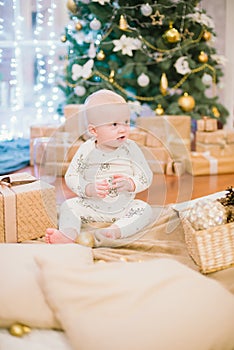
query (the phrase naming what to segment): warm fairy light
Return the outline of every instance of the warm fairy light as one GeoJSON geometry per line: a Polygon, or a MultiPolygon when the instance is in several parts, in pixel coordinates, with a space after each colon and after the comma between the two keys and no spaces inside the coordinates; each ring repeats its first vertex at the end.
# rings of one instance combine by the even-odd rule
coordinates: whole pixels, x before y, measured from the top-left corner
{"type": "Polygon", "coordinates": [[[54,121],[59,122],[62,118],[56,113],[59,95],[58,88],[54,89],[56,75],[58,68],[55,61],[58,47],[58,34],[55,28],[56,0],[35,0],[36,7],[35,12],[35,20],[32,25],[33,29],[33,38],[28,39],[28,31],[24,33],[21,28],[26,28],[25,19],[30,13],[22,5],[20,0],[10,0],[7,2],[0,0],[0,63],[8,73],[9,79],[3,80],[0,79],[0,109],[4,112],[0,124],[0,140],[10,139],[14,137],[18,137],[29,136],[29,128],[32,123],[38,122],[49,122],[54,121]],[[29,67],[29,71],[34,69],[34,75],[32,80],[35,81],[32,91],[31,106],[24,100],[28,99],[27,92],[24,88],[28,88],[25,83],[25,63],[24,57],[31,58],[26,54],[28,46],[35,54],[35,60],[33,65],[29,67]],[[9,23],[9,16],[7,20],[3,17],[7,17],[8,11],[11,17],[11,33],[7,33],[9,23]],[[9,58],[9,48],[12,53],[9,58]],[[6,41],[6,32],[9,38],[6,41]]]}

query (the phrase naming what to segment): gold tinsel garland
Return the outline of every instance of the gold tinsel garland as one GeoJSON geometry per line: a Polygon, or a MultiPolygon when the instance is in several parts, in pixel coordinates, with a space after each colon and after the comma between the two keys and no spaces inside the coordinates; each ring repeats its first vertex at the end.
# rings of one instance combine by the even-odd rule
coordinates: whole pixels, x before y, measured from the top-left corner
{"type": "MultiPolygon", "coordinates": [[[[97,76],[113,85],[114,86],[120,91],[127,96],[130,96],[140,101],[143,101],[148,102],[156,100],[156,97],[146,97],[135,95],[132,93],[130,93],[115,81],[114,79],[110,81],[110,78],[99,71],[95,70],[86,80],[87,80],[96,75],[97,76]]],[[[171,90],[175,90],[179,88],[188,78],[190,75],[201,71],[205,69],[206,68],[210,69],[213,73],[213,77],[212,80],[215,85],[216,81],[216,74],[215,69],[211,66],[206,63],[201,66],[194,69],[188,74],[187,74],[175,85],[171,88],[171,90]]],[[[68,82],[66,82],[67,86],[74,88],[78,85],[77,83],[73,84],[68,82]]]]}

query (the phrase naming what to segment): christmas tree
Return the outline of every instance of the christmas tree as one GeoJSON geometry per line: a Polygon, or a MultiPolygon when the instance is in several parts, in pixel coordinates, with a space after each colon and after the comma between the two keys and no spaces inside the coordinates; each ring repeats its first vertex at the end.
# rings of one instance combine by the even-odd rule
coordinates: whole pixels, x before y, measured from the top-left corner
{"type": "Polygon", "coordinates": [[[60,40],[68,46],[67,56],[62,58],[65,63],[65,68],[58,84],[65,94],[64,104],[82,104],[89,94],[102,88],[111,89],[121,94],[140,115],[145,105],[158,115],[190,115],[192,119],[199,119],[205,116],[218,119],[224,125],[229,112],[219,101],[216,92],[216,87],[223,75],[222,68],[224,57],[217,54],[212,38],[216,36],[213,20],[200,5],[200,0],[159,0],[155,1],[119,0],[67,0],[67,6],[71,20],[60,40]]]}

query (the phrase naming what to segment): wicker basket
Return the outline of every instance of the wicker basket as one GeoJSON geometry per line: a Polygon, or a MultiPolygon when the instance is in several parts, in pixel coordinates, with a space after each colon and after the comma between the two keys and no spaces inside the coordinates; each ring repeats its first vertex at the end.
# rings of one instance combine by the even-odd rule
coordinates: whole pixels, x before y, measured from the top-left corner
{"type": "Polygon", "coordinates": [[[205,230],[195,230],[187,219],[184,213],[180,213],[181,220],[184,230],[185,235],[185,239],[188,251],[190,255],[199,267],[201,272],[206,274],[224,269],[229,267],[234,266],[234,222],[223,225],[216,226],[205,230]]]}

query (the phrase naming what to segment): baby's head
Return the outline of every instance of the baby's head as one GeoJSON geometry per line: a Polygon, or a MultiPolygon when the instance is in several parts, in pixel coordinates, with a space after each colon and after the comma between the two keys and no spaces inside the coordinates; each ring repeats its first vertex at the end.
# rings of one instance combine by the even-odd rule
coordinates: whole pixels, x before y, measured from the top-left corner
{"type": "Polygon", "coordinates": [[[88,124],[92,124],[96,126],[116,122],[120,122],[123,120],[130,119],[130,112],[129,107],[127,103],[123,97],[116,93],[110,90],[102,89],[92,94],[86,99],[85,104],[85,108],[86,116],[88,124]]]}

